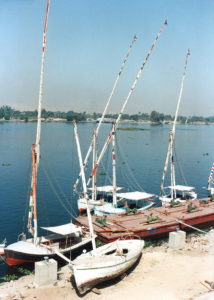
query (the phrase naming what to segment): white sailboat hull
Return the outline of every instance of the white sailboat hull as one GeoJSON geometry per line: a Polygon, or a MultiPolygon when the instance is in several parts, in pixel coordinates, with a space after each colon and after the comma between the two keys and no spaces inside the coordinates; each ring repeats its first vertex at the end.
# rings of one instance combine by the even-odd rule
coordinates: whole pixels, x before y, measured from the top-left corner
{"type": "MultiPolygon", "coordinates": [[[[85,198],[80,198],[80,200],[79,198],[77,202],[78,206],[78,211],[81,213],[86,212],[87,208],[87,203],[85,198]]],[[[97,200],[91,200],[90,198],[88,202],[89,208],[92,212],[93,211],[96,205],[101,205],[101,201],[97,200]]]]}
{"type": "Polygon", "coordinates": [[[0,255],[3,256],[4,256],[4,252],[5,244],[3,243],[4,244],[0,244],[0,255]]]}
{"type": "MultiPolygon", "coordinates": [[[[95,206],[94,210],[94,214],[98,216],[103,216],[105,214],[125,214],[126,210],[126,208],[124,207],[121,208],[115,207],[110,203],[107,203],[101,206],[95,206]]],[[[143,211],[147,209],[148,209],[153,206],[153,202],[152,202],[147,205],[137,209],[138,212],[143,211]]]]}
{"type": "Polygon", "coordinates": [[[140,240],[120,240],[103,246],[99,248],[93,253],[93,251],[83,254],[73,261],[72,267],[73,273],[78,290],[82,294],[96,285],[101,282],[109,280],[113,278],[117,277],[122,274],[132,266],[135,265],[134,264],[140,256],[142,252],[144,244],[144,241],[140,240]]]}
{"type": "Polygon", "coordinates": [[[159,197],[160,201],[161,199],[162,205],[163,206],[170,206],[170,201],[172,200],[179,201],[181,203],[185,203],[189,201],[194,200],[197,198],[197,193],[193,192],[189,192],[188,195],[188,199],[184,199],[177,197],[179,198],[174,199],[170,196],[172,195],[168,195],[159,197]]]}
{"type": "MultiPolygon", "coordinates": [[[[69,244],[65,244],[67,241],[66,237],[59,236],[53,235],[45,237],[39,237],[40,241],[36,246],[33,242],[33,239],[29,239],[25,241],[19,241],[10,245],[5,248],[5,254],[7,263],[11,266],[16,265],[27,263],[31,263],[43,260],[46,255],[50,258],[59,258],[55,253],[56,250],[64,255],[68,254],[74,257],[82,253],[82,251],[88,247],[91,249],[91,238],[85,237],[77,237],[71,240],[69,244]]],[[[68,239],[69,242],[69,236],[68,239]]]]}

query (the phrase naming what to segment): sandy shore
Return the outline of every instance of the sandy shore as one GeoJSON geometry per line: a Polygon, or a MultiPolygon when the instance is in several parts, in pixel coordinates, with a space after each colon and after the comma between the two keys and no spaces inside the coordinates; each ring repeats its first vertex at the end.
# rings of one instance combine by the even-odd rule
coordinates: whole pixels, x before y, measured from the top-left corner
{"type": "MultiPolygon", "coordinates": [[[[210,285],[204,282],[205,280],[214,281],[214,230],[212,230],[206,235],[201,235],[192,234],[188,235],[186,246],[183,250],[172,250],[168,248],[167,243],[157,247],[150,247],[144,250],[141,259],[134,269],[126,276],[122,279],[118,279],[99,286],[100,295],[91,292],[87,293],[83,298],[87,300],[97,299],[104,300],[118,299],[120,298],[124,300],[129,299],[169,300],[198,299],[214,299],[214,291],[209,291],[210,285]]],[[[23,277],[16,281],[11,281],[0,286],[0,299],[8,300],[17,299],[43,299],[54,300],[79,299],[77,294],[70,281],[71,272],[67,266],[60,269],[58,282],[51,286],[35,287],[33,281],[35,280],[33,275],[23,277]]]]}

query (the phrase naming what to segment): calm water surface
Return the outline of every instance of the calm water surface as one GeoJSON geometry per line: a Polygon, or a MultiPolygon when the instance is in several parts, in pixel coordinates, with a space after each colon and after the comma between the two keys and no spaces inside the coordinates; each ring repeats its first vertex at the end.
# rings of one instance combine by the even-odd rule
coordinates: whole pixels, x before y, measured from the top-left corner
{"type": "MultiPolygon", "coordinates": [[[[38,214],[38,226],[53,226],[68,222],[72,217],[77,215],[77,195],[73,191],[73,185],[79,172],[79,164],[73,132],[73,125],[69,123],[42,123],[41,158],[37,184],[38,214]]],[[[0,122],[0,199],[1,203],[0,216],[0,241],[6,237],[9,244],[16,241],[19,234],[26,231],[28,208],[31,167],[31,144],[35,141],[36,131],[36,123],[6,122],[0,122]],[[11,164],[6,166],[2,164],[11,164]]],[[[123,124],[118,127],[136,127],[146,129],[137,131],[118,130],[116,135],[117,141],[117,185],[124,187],[126,191],[143,190],[152,193],[159,194],[162,173],[167,151],[170,125],[154,126],[142,124],[123,124]]],[[[213,125],[178,125],[175,137],[176,159],[179,163],[176,174],[177,184],[183,184],[184,180],[181,175],[182,171],[188,185],[196,187],[197,192],[200,197],[206,196],[208,192],[202,187],[206,186],[211,166],[214,160],[213,125]]],[[[111,184],[111,146],[104,156],[103,163],[98,170],[98,184],[111,184]],[[109,176],[101,175],[109,171],[109,176]]],[[[83,156],[86,154],[91,138],[95,123],[78,123],[78,130],[83,156]]],[[[111,124],[103,124],[98,140],[98,148],[101,148],[111,128],[111,124]]],[[[0,264],[0,276],[5,272],[6,266],[0,264]]],[[[86,174],[91,172],[91,161],[86,174]]],[[[165,184],[169,184],[169,176],[167,176],[165,184]]]]}

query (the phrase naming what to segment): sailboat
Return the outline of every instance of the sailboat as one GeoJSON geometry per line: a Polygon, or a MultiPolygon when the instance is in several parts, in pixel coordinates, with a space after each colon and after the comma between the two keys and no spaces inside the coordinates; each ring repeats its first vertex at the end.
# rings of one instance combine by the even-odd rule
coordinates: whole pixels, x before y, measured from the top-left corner
{"type": "Polygon", "coordinates": [[[40,227],[52,233],[46,236],[38,236],[37,211],[37,200],[36,196],[37,184],[37,176],[40,158],[40,147],[41,125],[42,96],[43,92],[43,83],[44,59],[46,44],[46,32],[49,8],[49,0],[47,0],[47,6],[45,24],[43,39],[41,72],[39,98],[36,143],[32,145],[32,170],[31,189],[29,205],[28,224],[28,230],[32,237],[33,238],[26,239],[26,234],[21,234],[22,239],[6,247],[4,253],[5,251],[6,260],[9,265],[15,265],[43,260],[45,256],[58,258],[55,252],[57,251],[65,255],[68,254],[75,257],[87,248],[91,248],[91,236],[84,236],[81,228],[73,224],[72,222],[58,226],[52,227],[40,227]],[[32,218],[34,218],[34,221],[32,225],[32,218]]]}
{"type": "Polygon", "coordinates": [[[144,241],[140,240],[119,240],[115,242],[107,244],[96,249],[95,238],[90,210],[88,204],[88,196],[85,176],[81,152],[76,124],[74,121],[74,130],[78,153],[81,172],[82,183],[83,185],[84,196],[87,202],[87,214],[89,223],[89,227],[92,239],[93,250],[87,253],[83,253],[74,260],[70,262],[70,266],[73,272],[75,280],[76,286],[80,294],[82,294],[89,290],[97,284],[104,281],[117,277],[122,274],[128,269],[137,261],[141,254],[144,246],[144,241]]]}
{"type": "MultiPolygon", "coordinates": [[[[115,132],[119,124],[121,117],[138,81],[151,54],[165,25],[167,25],[167,20],[165,20],[154,42],[147,55],[145,60],[142,65],[129,92],[127,97],[124,102],[123,106],[113,127],[109,134],[100,154],[93,167],[91,174],[87,183],[87,187],[93,179],[97,171],[97,169],[110,142],[114,138],[115,132]]],[[[122,208],[117,208],[117,202],[118,204],[116,193],[117,192],[116,187],[116,176],[113,179],[113,204],[109,203],[102,205],[98,204],[98,205],[94,204],[95,209],[95,213],[99,214],[108,213],[112,214],[113,213],[119,214],[124,213],[126,209],[124,204],[122,208]]],[[[120,197],[129,201],[134,199],[135,201],[142,200],[147,200],[154,195],[146,193],[142,193],[139,198],[139,191],[136,198],[136,191],[131,195],[128,193],[123,195],[120,197]]],[[[141,207],[141,209],[146,209],[152,206],[150,202],[145,208],[141,207]]],[[[114,167],[114,159],[115,155],[113,155],[113,169],[114,167]]],[[[84,160],[84,167],[85,165],[87,160],[84,160]]],[[[79,179],[80,174],[75,185],[75,187],[79,179]]]]}
{"type": "MultiPolygon", "coordinates": [[[[122,64],[119,72],[117,76],[112,89],[106,105],[102,114],[101,118],[97,119],[99,120],[98,125],[96,129],[94,129],[93,136],[87,153],[84,162],[84,168],[86,167],[88,163],[89,157],[93,149],[93,169],[95,166],[97,158],[96,147],[96,140],[102,123],[104,123],[107,110],[111,102],[111,100],[114,94],[122,73],[124,69],[128,59],[133,46],[137,38],[138,37],[134,36],[130,45],[128,51],[122,64]]],[[[113,186],[102,186],[98,187],[96,186],[96,182],[95,175],[92,180],[92,193],[91,197],[89,197],[88,205],[89,205],[90,210],[93,210],[96,205],[102,205],[103,201],[103,200],[108,199],[109,193],[111,193],[112,195],[113,190],[113,186]]],[[[85,196],[80,195],[80,197],[77,202],[78,206],[78,210],[80,214],[85,213],[87,209],[87,200],[83,197],[85,196]]],[[[81,175],[81,170],[79,174],[79,175],[74,185],[74,190],[77,190],[77,188],[81,175]]],[[[116,191],[120,190],[119,186],[116,191]]]]}
{"type": "Polygon", "coordinates": [[[214,194],[214,180],[213,176],[214,170],[214,163],[213,163],[210,174],[208,181],[208,183],[207,188],[210,193],[211,198],[214,194]]]}
{"type": "MultiPolygon", "coordinates": [[[[88,205],[90,210],[94,212],[95,207],[100,206],[102,206],[104,202],[112,202],[112,195],[114,188],[113,186],[109,185],[101,186],[97,186],[97,176],[94,176],[92,180],[92,187],[87,189],[91,191],[91,195],[89,195],[88,205]]],[[[87,199],[85,199],[84,195],[81,195],[77,202],[78,206],[78,210],[80,214],[82,214],[86,212],[87,208],[87,199]]],[[[96,130],[94,130],[93,137],[93,162],[92,167],[94,167],[97,158],[96,153],[96,130]]],[[[117,191],[121,190],[123,188],[121,187],[116,187],[117,191]]]]}
{"type": "Polygon", "coordinates": [[[173,154],[173,146],[176,127],[177,118],[183,91],[183,86],[186,73],[186,71],[188,60],[190,53],[189,48],[186,57],[185,65],[182,80],[180,92],[177,105],[173,126],[172,130],[170,131],[169,138],[169,142],[167,155],[162,178],[161,185],[161,191],[159,199],[161,200],[163,206],[169,206],[170,204],[174,205],[178,205],[189,200],[193,200],[197,198],[197,195],[194,187],[192,187],[184,185],[177,185],[175,181],[175,170],[173,154]],[[164,184],[165,176],[167,171],[169,160],[170,158],[171,176],[171,185],[167,187],[164,188],[164,184]]]}
{"type": "Polygon", "coordinates": [[[112,133],[112,158],[113,176],[112,197],[111,201],[105,201],[105,199],[104,199],[102,204],[100,205],[95,205],[94,208],[94,214],[100,216],[104,215],[105,214],[124,214],[128,211],[126,210],[134,209],[137,211],[142,211],[151,207],[154,203],[151,198],[155,195],[149,193],[136,191],[132,192],[124,193],[117,193],[118,189],[122,190],[117,188],[116,179],[116,165],[115,142],[115,133],[114,128],[113,126],[112,133]],[[146,199],[147,200],[151,200],[151,202],[147,201],[147,204],[145,204],[146,199]]]}

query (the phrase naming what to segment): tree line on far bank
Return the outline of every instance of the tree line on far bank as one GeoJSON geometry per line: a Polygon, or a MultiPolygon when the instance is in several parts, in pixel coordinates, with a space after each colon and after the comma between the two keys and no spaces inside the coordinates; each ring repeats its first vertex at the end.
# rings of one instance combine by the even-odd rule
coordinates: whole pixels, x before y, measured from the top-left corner
{"type": "MultiPolygon", "coordinates": [[[[42,118],[47,119],[52,119],[57,118],[64,119],[71,122],[74,118],[77,122],[81,121],[92,120],[96,120],[101,117],[102,113],[92,113],[92,114],[84,112],[80,113],[72,111],[65,112],[55,111],[57,112],[49,111],[42,109],[42,118]]],[[[9,120],[13,119],[18,120],[23,120],[27,122],[28,120],[32,120],[37,118],[37,110],[31,111],[22,111],[16,110],[8,106],[2,106],[0,109],[0,119],[9,120]]],[[[169,114],[165,114],[154,111],[150,113],[151,114],[138,112],[137,114],[122,114],[122,120],[130,120],[139,121],[141,120],[154,122],[173,121],[174,118],[175,117],[169,114]]],[[[195,122],[201,122],[214,123],[214,116],[209,117],[195,116],[188,117],[182,116],[178,116],[178,121],[182,123],[195,122]]],[[[106,114],[105,118],[117,119],[118,114],[106,114]]]]}

